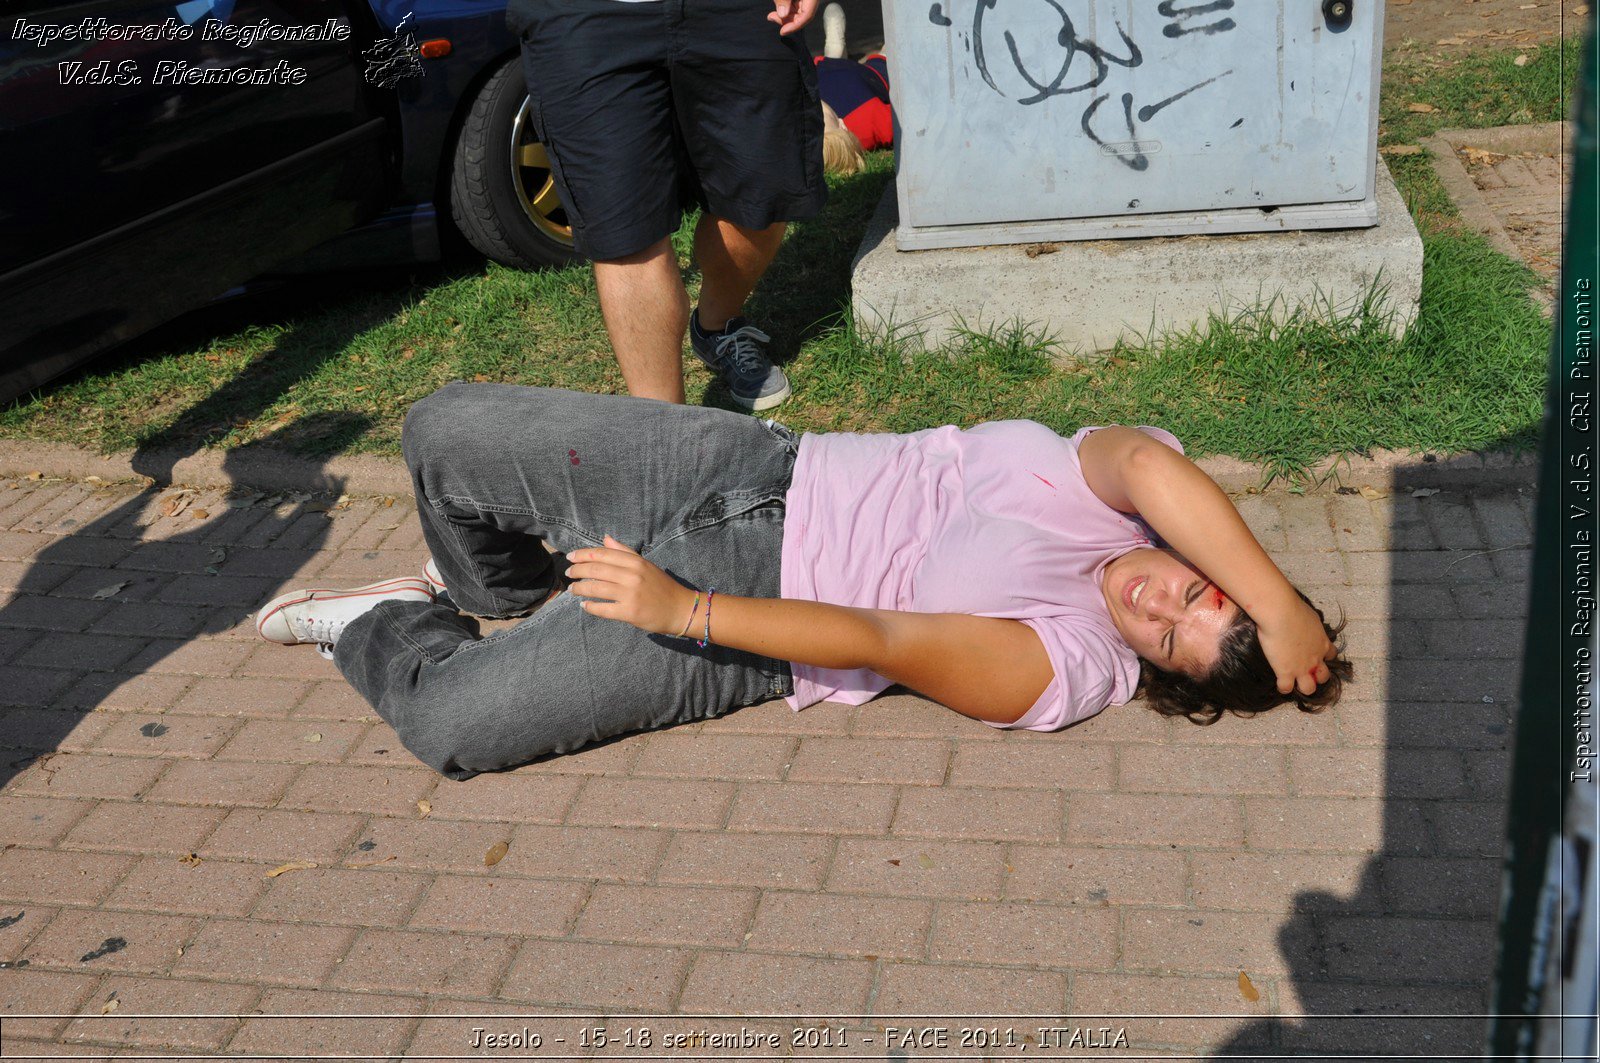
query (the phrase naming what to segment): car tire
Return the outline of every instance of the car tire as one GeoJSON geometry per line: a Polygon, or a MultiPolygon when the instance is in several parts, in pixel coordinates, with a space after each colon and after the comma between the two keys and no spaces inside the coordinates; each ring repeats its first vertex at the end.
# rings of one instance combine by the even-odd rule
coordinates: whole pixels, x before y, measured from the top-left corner
{"type": "Polygon", "coordinates": [[[509,58],[483,85],[468,110],[459,133],[453,159],[450,202],[454,223],[469,243],[486,256],[505,265],[525,269],[565,266],[583,259],[573,248],[570,227],[555,191],[547,157],[537,139],[519,55],[509,58]]]}

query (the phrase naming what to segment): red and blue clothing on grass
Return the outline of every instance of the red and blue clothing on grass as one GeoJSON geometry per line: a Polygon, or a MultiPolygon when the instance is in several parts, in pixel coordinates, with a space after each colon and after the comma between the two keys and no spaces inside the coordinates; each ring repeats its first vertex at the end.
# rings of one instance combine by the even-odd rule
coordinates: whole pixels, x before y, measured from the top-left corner
{"type": "Polygon", "coordinates": [[[893,126],[886,56],[876,53],[857,63],[846,59],[819,57],[815,59],[817,80],[821,100],[828,105],[867,151],[893,146],[893,126]]]}

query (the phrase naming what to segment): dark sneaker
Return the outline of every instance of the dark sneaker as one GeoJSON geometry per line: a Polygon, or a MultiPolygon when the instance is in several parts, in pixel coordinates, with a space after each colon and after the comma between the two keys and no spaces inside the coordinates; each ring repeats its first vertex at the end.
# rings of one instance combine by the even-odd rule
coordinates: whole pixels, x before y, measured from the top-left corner
{"type": "Polygon", "coordinates": [[[731,318],[722,331],[713,333],[701,330],[697,314],[691,314],[690,337],[693,351],[726,385],[734,401],[748,410],[759,411],[777,406],[790,396],[791,390],[786,375],[766,356],[765,347],[771,338],[741,317],[731,318]]]}

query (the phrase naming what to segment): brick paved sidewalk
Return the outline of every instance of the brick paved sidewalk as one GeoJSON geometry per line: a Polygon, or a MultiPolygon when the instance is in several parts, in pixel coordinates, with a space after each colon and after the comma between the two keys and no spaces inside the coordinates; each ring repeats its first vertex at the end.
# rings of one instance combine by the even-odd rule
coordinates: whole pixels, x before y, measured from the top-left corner
{"type": "Polygon", "coordinates": [[[1481,232],[1498,251],[1527,263],[1545,282],[1533,294],[1547,313],[1553,307],[1562,251],[1563,220],[1570,182],[1565,161],[1571,134],[1570,123],[1546,123],[1534,125],[1506,126],[1480,130],[1460,129],[1444,130],[1424,141],[1433,153],[1435,168],[1466,223],[1481,232]]]}
{"type": "MultiPolygon", "coordinates": [[[[4,1054],[322,1053],[474,1055],[472,1027],[543,1032],[546,1052],[577,1051],[583,1015],[599,1011],[857,1014],[1001,1013],[1067,1016],[1012,1025],[1125,1028],[1128,1048],[1106,1052],[1478,1052],[1481,1020],[1318,1018],[1351,1013],[1472,1015],[1487,1003],[1514,688],[1525,606],[1531,493],[1505,488],[1412,495],[1441,466],[1417,465],[1388,497],[1270,494],[1242,499],[1250,525],[1315,599],[1345,609],[1360,682],[1339,710],[1315,717],[1286,712],[1199,729],[1130,704],[1060,734],[1001,733],[908,695],[791,713],[780,701],[459,784],[422,769],[315,652],[256,641],[247,614],[271,592],[310,577],[336,584],[416,571],[423,544],[407,501],[268,498],[234,509],[214,490],[183,499],[130,487],[47,480],[0,483],[0,719],[0,1008],[4,1054]]],[[[874,1019],[837,1020],[854,1050],[885,1057],[874,1019]]],[[[752,1019],[748,1029],[789,1035],[785,1023],[752,1019]]]]}

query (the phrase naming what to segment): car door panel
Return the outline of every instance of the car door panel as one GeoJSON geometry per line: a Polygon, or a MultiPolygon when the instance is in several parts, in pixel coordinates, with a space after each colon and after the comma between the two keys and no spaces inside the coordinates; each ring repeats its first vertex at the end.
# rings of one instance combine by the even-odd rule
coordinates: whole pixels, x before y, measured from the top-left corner
{"type": "Polygon", "coordinates": [[[15,395],[90,354],[170,318],[376,214],[393,191],[391,104],[362,78],[361,51],[373,37],[371,14],[354,0],[188,0],[176,5],[137,0],[91,0],[73,5],[26,3],[4,16],[13,32],[0,45],[0,214],[0,394],[15,395]],[[58,40],[43,48],[18,36],[19,18],[36,25],[75,26],[97,17],[118,26],[189,25],[186,40],[58,40]],[[207,38],[206,25],[326,26],[329,20],[351,29],[345,40],[239,42],[207,38]],[[189,83],[183,71],[238,71],[265,84],[189,83]]]}

